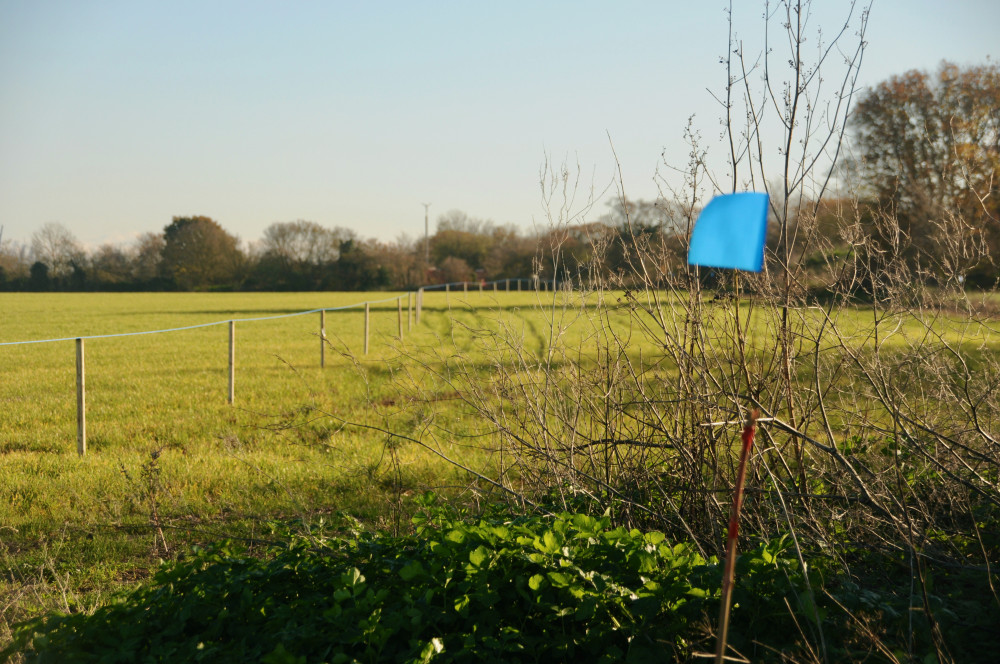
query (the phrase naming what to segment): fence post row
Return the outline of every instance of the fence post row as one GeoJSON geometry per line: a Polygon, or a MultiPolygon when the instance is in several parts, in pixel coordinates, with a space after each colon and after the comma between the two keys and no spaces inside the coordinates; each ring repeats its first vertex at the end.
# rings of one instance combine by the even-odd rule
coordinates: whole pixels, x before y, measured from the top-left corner
{"type": "MultiPolygon", "coordinates": [[[[83,457],[86,453],[86,402],[84,338],[76,338],[77,408],[77,444],[78,454],[83,457]]],[[[235,320],[229,320],[228,402],[231,406],[235,401],[235,320]]],[[[422,313],[424,287],[418,287],[415,299],[411,292],[407,292],[407,331],[411,330],[414,323],[419,326],[422,313]]],[[[325,369],[326,323],[326,309],[320,309],[320,366],[325,369]]],[[[364,302],[364,354],[368,355],[369,349],[370,315],[370,302],[364,302]]],[[[403,340],[402,296],[397,299],[397,321],[399,338],[403,340]]],[[[450,284],[445,284],[446,300],[450,311],[450,284]]],[[[505,278],[504,283],[504,290],[510,292],[510,278],[505,278]]],[[[521,292],[521,279],[517,278],[517,290],[521,292]]],[[[498,290],[498,281],[493,281],[494,293],[498,290]]],[[[463,281],[463,289],[467,293],[468,283],[463,281]]],[[[479,281],[479,291],[483,291],[483,282],[479,281]]],[[[536,278],[535,289],[539,285],[536,278]]],[[[543,288],[547,288],[547,284],[543,282],[543,288]]],[[[557,287],[553,282],[553,291],[557,287]]],[[[568,290],[572,290],[571,283],[568,290]]]]}
{"type": "Polygon", "coordinates": [[[231,406],[234,402],[235,374],[235,321],[231,320],[229,322],[229,381],[228,402],[231,406]]]}
{"type": "Polygon", "coordinates": [[[77,433],[78,455],[84,456],[86,452],[86,440],[85,375],[84,346],[84,338],[76,338],[76,345],[77,396],[77,433]]]}

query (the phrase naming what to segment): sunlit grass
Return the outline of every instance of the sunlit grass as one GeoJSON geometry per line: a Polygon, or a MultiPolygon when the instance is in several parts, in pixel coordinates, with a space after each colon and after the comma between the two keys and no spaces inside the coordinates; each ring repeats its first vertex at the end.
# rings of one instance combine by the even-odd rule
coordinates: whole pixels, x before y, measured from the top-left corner
{"type": "MultiPolygon", "coordinates": [[[[399,446],[390,461],[384,433],[341,426],[341,420],[386,422],[398,410],[376,406],[395,397],[388,370],[401,350],[440,342],[431,321],[440,315],[431,307],[420,330],[403,321],[404,340],[399,340],[396,302],[371,305],[370,354],[363,355],[363,307],[326,313],[325,369],[320,367],[319,313],[273,320],[236,322],[236,403],[228,405],[228,324],[152,335],[86,340],[87,454],[77,455],[75,341],[0,347],[0,552],[6,573],[0,583],[3,625],[40,609],[64,605],[68,598],[88,602],[146,575],[164,552],[155,546],[150,504],[153,500],[173,553],[192,543],[228,537],[267,537],[267,520],[314,519],[329,511],[345,511],[374,524],[389,523],[398,494],[457,484],[453,467],[415,446],[399,446]],[[155,488],[144,469],[157,468],[155,488]]],[[[0,342],[138,332],[336,307],[389,297],[393,294],[312,294],[3,294],[0,298],[0,342]]]]}
{"type": "MultiPolygon", "coordinates": [[[[390,436],[386,430],[420,440],[429,423],[454,435],[434,439],[439,452],[476,470],[493,462],[477,435],[490,429],[455,392],[471,380],[491,381],[505,365],[514,381],[535,381],[546,366],[596,366],[600,353],[616,347],[631,361],[657,369],[643,380],[675,380],[678,373],[663,348],[685,319],[679,308],[666,311],[667,329],[660,329],[657,317],[633,311],[622,293],[607,293],[584,300],[579,293],[471,291],[425,293],[421,325],[410,327],[403,300],[403,338],[399,339],[396,301],[371,305],[370,354],[363,355],[363,306],[326,313],[325,369],[320,367],[319,313],[270,320],[238,321],[385,299],[396,294],[322,293],[284,294],[0,294],[0,342],[69,338],[50,343],[0,347],[0,565],[10,572],[0,584],[0,604],[15,607],[2,624],[41,607],[58,605],[63,594],[44,565],[54,565],[80,597],[96,597],[147,573],[157,558],[150,512],[150,486],[142,472],[154,462],[159,476],[154,496],[167,541],[175,551],[189,544],[227,537],[266,538],[268,519],[314,519],[329,511],[344,511],[381,526],[391,525],[401,496],[430,488],[444,492],[467,483],[470,476],[424,448],[390,436]],[[220,325],[149,335],[86,340],[87,456],[77,455],[75,337],[148,331],[216,322],[220,325]],[[237,319],[235,404],[228,404],[228,320],[237,319]],[[40,580],[34,599],[22,596],[26,581],[40,580]],[[448,382],[448,372],[467,371],[461,381],[448,382]]],[[[873,311],[860,306],[825,311],[813,306],[790,312],[797,350],[806,355],[818,348],[821,358],[840,353],[836,340],[859,353],[907,353],[930,334],[945,342],[992,353],[999,347],[994,323],[960,316],[873,311]]],[[[779,330],[780,313],[742,301],[740,310],[752,367],[765,368],[779,330]]],[[[735,309],[731,301],[706,302],[701,333],[706,353],[731,352],[735,309]]],[[[808,384],[810,363],[801,363],[801,379],[808,384]]]]}
{"type": "MultiPolygon", "coordinates": [[[[497,359],[482,338],[502,326],[519,353],[544,362],[549,348],[571,349],[584,362],[595,357],[610,328],[629,354],[654,363],[662,352],[654,321],[653,336],[642,330],[624,307],[598,319],[593,307],[583,308],[578,294],[476,292],[426,293],[422,325],[410,330],[404,306],[403,341],[398,339],[396,302],[371,305],[370,355],[362,355],[363,307],[326,313],[326,369],[320,369],[319,314],[236,323],[235,405],[228,405],[228,320],[279,315],[323,307],[341,307],[368,299],[383,299],[386,294],[2,294],[0,342],[125,333],[224,322],[216,326],[150,335],[86,340],[88,456],[140,454],[162,446],[190,454],[224,439],[237,439],[255,451],[266,434],[259,427],[262,420],[307,405],[332,408],[343,419],[355,419],[371,400],[393,399],[395,386],[389,375],[401,358],[432,350],[428,357],[464,356],[468,366],[479,365],[485,372],[497,359]],[[359,366],[367,371],[368,384],[359,379],[359,366]]],[[[76,398],[75,343],[71,340],[19,346],[0,346],[0,399],[4,412],[0,427],[0,452],[76,454],[76,398]]],[[[907,314],[885,316],[875,334],[871,311],[851,308],[832,311],[819,350],[841,339],[859,352],[904,351],[928,335],[926,327],[907,314]]],[[[943,316],[933,322],[933,335],[968,348],[996,348],[996,333],[978,323],[943,316]]],[[[732,308],[722,304],[709,308],[703,332],[710,351],[727,347],[733,323],[732,308]]],[[[746,337],[749,348],[768,349],[778,334],[777,317],[759,308],[751,310],[746,337]]],[[[819,307],[794,311],[791,320],[802,352],[809,353],[815,344],[811,336],[827,315],[819,307]]],[[[621,307],[612,295],[604,301],[621,307]]]]}
{"type": "MultiPolygon", "coordinates": [[[[468,328],[492,325],[498,300],[526,330],[525,343],[539,353],[548,341],[534,308],[541,297],[530,293],[426,293],[422,325],[411,327],[403,306],[403,340],[398,339],[398,310],[394,301],[371,305],[370,354],[363,355],[363,307],[326,313],[325,368],[320,368],[319,313],[245,323],[238,319],[273,316],[320,308],[334,308],[389,297],[393,294],[2,294],[0,342],[70,337],[67,341],[0,347],[0,456],[0,521],[16,529],[46,523],[120,523],[129,491],[123,471],[133,473],[157,450],[165,488],[164,515],[169,518],[286,512],[344,505],[344,498],[329,487],[348,487],[341,492],[350,496],[356,487],[373,487],[372,476],[385,472],[385,434],[341,427],[339,422],[379,420],[405,429],[407,413],[398,407],[377,408],[378,403],[394,404],[400,396],[391,375],[405,358],[432,349],[467,353],[473,346],[468,328]],[[235,405],[228,405],[228,324],[156,334],[86,340],[87,455],[80,459],[76,452],[76,396],[75,337],[136,332],[189,326],[236,319],[235,405]],[[483,311],[471,311],[469,304],[482,305],[483,311]]],[[[426,484],[447,483],[452,469],[438,458],[411,446],[397,452],[405,476],[426,484]]],[[[461,403],[450,399],[434,405],[461,422],[461,403]]]]}

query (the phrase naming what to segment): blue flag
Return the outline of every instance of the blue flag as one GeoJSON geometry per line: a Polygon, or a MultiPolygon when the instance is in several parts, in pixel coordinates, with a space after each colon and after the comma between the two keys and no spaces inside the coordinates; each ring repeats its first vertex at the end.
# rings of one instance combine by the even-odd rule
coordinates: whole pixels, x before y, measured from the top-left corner
{"type": "Polygon", "coordinates": [[[695,224],[690,240],[688,264],[711,267],[740,269],[747,271],[760,272],[763,267],[763,251],[765,242],[768,211],[768,195],[764,193],[747,192],[715,196],[702,211],[695,224]]]}

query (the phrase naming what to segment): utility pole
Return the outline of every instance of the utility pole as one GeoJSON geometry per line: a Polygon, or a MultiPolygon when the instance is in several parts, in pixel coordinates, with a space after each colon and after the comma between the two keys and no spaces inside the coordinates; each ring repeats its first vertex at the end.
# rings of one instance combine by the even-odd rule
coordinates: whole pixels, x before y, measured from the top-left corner
{"type": "Polygon", "coordinates": [[[429,215],[428,213],[431,203],[424,203],[422,204],[425,208],[425,262],[428,267],[430,266],[429,255],[429,215]]]}

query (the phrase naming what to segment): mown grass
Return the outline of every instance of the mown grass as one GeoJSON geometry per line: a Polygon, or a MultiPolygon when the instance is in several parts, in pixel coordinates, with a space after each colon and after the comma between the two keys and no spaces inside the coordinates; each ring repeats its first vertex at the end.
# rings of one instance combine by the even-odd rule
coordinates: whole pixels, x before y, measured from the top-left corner
{"type": "MultiPolygon", "coordinates": [[[[0,640],[7,638],[10,623],[50,608],[84,609],[147,576],[161,558],[173,556],[191,544],[235,537],[253,545],[270,537],[269,520],[313,522],[329,512],[346,512],[381,528],[398,529],[404,521],[402,496],[429,489],[444,493],[468,483],[468,475],[419,445],[402,444],[379,429],[416,437],[432,423],[456,434],[438,451],[474,469],[489,466],[491,457],[471,438],[485,427],[445,379],[449,364],[460,358],[461,368],[489,381],[501,358],[493,332],[500,328],[523,354],[544,363],[553,344],[585,361],[610,334],[618,335],[629,357],[657,363],[662,355],[658,341],[642,332],[623,297],[605,293],[604,318],[582,305],[579,295],[475,292],[425,294],[422,323],[398,338],[396,302],[373,304],[369,355],[362,355],[363,306],[326,314],[326,368],[320,369],[319,313],[271,320],[236,322],[236,404],[227,404],[228,325],[157,334],[86,341],[88,453],[81,459],[76,452],[75,348],[73,340],[0,348],[0,640]],[[346,421],[368,424],[375,429],[343,426],[346,421]]],[[[0,294],[0,342],[138,332],[339,307],[389,297],[394,294],[255,294],[0,294]]],[[[992,354],[999,341],[991,327],[958,316],[941,319],[934,331],[951,342],[992,354]]],[[[886,319],[881,351],[904,352],[928,330],[903,313],[886,319]]],[[[872,352],[871,310],[846,308],[833,312],[842,331],[862,352],[872,352]]],[[[773,319],[760,310],[753,312],[747,338],[761,348],[775,335],[773,319]]],[[[708,307],[705,332],[725,341],[730,307],[722,302],[708,307]]],[[[812,308],[795,311],[814,328],[824,312],[812,308]]],[[[669,380],[675,368],[663,362],[657,375],[669,380]]]]}
{"type": "MultiPolygon", "coordinates": [[[[421,326],[410,327],[404,299],[403,339],[399,339],[396,302],[371,304],[370,354],[363,355],[363,306],[326,313],[326,367],[320,368],[319,313],[242,323],[238,319],[273,316],[384,299],[395,294],[0,294],[0,342],[70,338],[49,343],[0,346],[0,580],[1,638],[10,622],[51,607],[87,606],[149,574],[158,560],[194,544],[228,537],[261,538],[269,519],[315,519],[330,511],[344,511],[381,527],[399,523],[400,494],[461,485],[468,478],[440,458],[416,446],[387,446],[388,437],[376,431],[343,427],[343,421],[367,422],[405,432],[431,417],[448,417],[452,427],[477,424],[445,385],[422,384],[427,403],[411,403],[394,379],[411,357],[471,352],[473,330],[489,325],[500,302],[525,331],[524,344],[539,354],[549,339],[536,309],[540,296],[529,293],[426,293],[421,326]],[[236,403],[228,405],[228,324],[157,334],[86,340],[87,454],[79,458],[76,449],[76,379],[74,338],[184,327],[236,319],[236,403]],[[170,548],[166,553],[158,543],[151,504],[170,548]]],[[[440,450],[473,467],[486,462],[477,449],[456,441],[453,448],[440,450]]]]}
{"type": "MultiPolygon", "coordinates": [[[[327,313],[327,367],[320,370],[319,314],[237,324],[236,403],[228,406],[228,327],[224,325],[162,334],[86,340],[88,452],[82,459],[76,453],[75,343],[71,341],[0,347],[0,546],[3,557],[0,602],[4,624],[37,610],[74,602],[89,603],[146,575],[165,552],[155,546],[149,505],[154,501],[171,550],[227,536],[258,537],[266,519],[308,518],[326,511],[343,510],[376,522],[387,517],[390,494],[414,486],[448,482],[449,468],[411,450],[398,451],[403,474],[387,475],[383,440],[310,417],[304,407],[315,407],[357,420],[373,398],[387,398],[383,367],[398,345],[396,306],[394,302],[372,306],[371,354],[362,358],[363,308],[327,313]],[[158,480],[152,490],[142,470],[156,466],[158,480]],[[297,419],[302,425],[291,429],[268,427],[297,419]]],[[[168,294],[103,295],[4,294],[0,300],[1,342],[136,332],[353,304],[366,298],[357,294],[266,295],[168,294]]]]}

